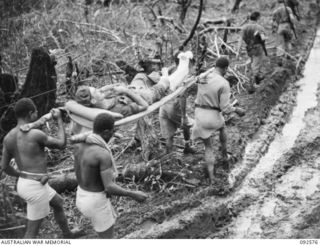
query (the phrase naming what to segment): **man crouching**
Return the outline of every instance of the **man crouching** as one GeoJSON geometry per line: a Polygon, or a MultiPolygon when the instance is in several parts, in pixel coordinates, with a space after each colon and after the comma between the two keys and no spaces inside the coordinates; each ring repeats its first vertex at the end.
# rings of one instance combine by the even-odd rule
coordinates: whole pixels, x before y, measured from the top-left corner
{"type": "Polygon", "coordinates": [[[138,191],[132,191],[124,189],[114,183],[114,179],[117,174],[117,172],[112,154],[107,144],[114,132],[114,120],[111,115],[104,113],[99,115],[94,119],[93,129],[93,133],[89,135],[84,135],[84,139],[77,139],[77,135],[73,139],[74,142],[81,142],[75,146],[74,152],[75,160],[75,168],[78,185],[76,197],[76,205],[81,213],[86,217],[90,219],[94,229],[98,234],[100,238],[113,238],[113,229],[116,218],[115,212],[107,196],[113,195],[124,196],[128,196],[139,202],[145,201],[147,197],[145,193],[138,191]]]}

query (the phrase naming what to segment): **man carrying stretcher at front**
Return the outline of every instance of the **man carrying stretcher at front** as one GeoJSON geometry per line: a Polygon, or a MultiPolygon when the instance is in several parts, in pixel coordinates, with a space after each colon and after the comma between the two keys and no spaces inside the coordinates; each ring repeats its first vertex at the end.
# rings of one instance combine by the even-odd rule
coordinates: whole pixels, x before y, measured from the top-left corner
{"type": "Polygon", "coordinates": [[[75,100],[79,103],[85,106],[105,109],[114,112],[122,114],[125,117],[138,113],[147,109],[149,105],[153,104],[155,102],[160,100],[167,95],[169,90],[174,91],[178,88],[189,73],[189,62],[192,57],[192,53],[189,51],[184,53],[180,53],[178,57],[179,59],[179,66],[175,73],[169,76],[166,68],[162,68],[162,76],[157,84],[149,88],[135,85],[134,80],[129,87],[108,85],[99,89],[87,86],[82,86],[77,90],[75,100]]]}

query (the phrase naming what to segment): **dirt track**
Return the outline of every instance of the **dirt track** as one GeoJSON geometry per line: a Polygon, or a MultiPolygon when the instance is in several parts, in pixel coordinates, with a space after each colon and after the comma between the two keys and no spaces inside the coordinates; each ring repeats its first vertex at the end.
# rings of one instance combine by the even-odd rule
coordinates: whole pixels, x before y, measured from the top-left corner
{"type": "MultiPolygon", "coordinates": [[[[203,198],[198,206],[178,211],[171,217],[159,224],[154,220],[149,220],[135,232],[125,236],[127,238],[318,238],[320,234],[319,227],[319,192],[320,188],[318,148],[319,142],[319,111],[315,108],[310,110],[304,118],[304,111],[317,105],[315,95],[318,82],[317,66],[318,60],[313,53],[310,58],[311,67],[305,70],[306,76],[311,76],[307,81],[303,80],[298,83],[291,83],[280,97],[276,106],[271,110],[268,118],[264,120],[264,124],[246,147],[243,160],[237,163],[229,175],[229,189],[224,190],[224,197],[217,196],[217,190],[207,190],[210,195],[203,198]],[[304,82],[308,84],[308,88],[302,94],[296,90],[299,86],[303,87],[304,82]],[[294,103],[298,104],[294,111],[292,116],[290,115],[294,103]],[[286,125],[288,116],[293,119],[286,125]],[[275,139],[268,152],[269,144],[275,139]],[[284,132],[279,134],[284,124],[284,132]],[[302,126],[305,121],[307,126],[302,126]]],[[[199,191],[196,195],[186,198],[190,201],[195,201],[204,191],[199,191]]],[[[315,48],[319,47],[319,36],[315,40],[315,48]]]]}
{"type": "MultiPolygon", "coordinates": [[[[203,199],[201,205],[195,208],[183,211],[159,225],[149,222],[146,227],[125,237],[132,238],[247,238],[319,238],[320,234],[319,226],[320,206],[320,155],[318,150],[320,145],[320,112],[319,108],[320,100],[320,92],[317,88],[319,80],[316,68],[319,63],[319,56],[320,32],[318,32],[314,47],[306,66],[305,77],[298,82],[301,87],[297,97],[297,105],[294,109],[289,121],[271,144],[268,151],[249,172],[248,164],[254,151],[264,139],[265,129],[261,129],[247,148],[243,163],[232,171],[230,177],[230,188],[235,191],[225,198],[212,197],[203,199]],[[240,182],[232,178],[238,177],[241,172],[246,173],[246,177],[240,182]]],[[[280,100],[287,96],[288,91],[281,96],[280,100]]],[[[274,114],[267,119],[271,122],[274,114]]],[[[280,103],[276,108],[282,107],[280,103]]]]}
{"type": "Polygon", "coordinates": [[[306,65],[305,76],[300,83],[303,88],[298,94],[298,101],[290,120],[286,125],[281,133],[270,146],[267,154],[261,159],[259,164],[255,168],[247,177],[240,188],[239,193],[248,194],[253,194],[254,200],[247,208],[240,212],[228,227],[226,237],[232,238],[319,238],[320,232],[316,225],[319,218],[320,181],[319,176],[320,172],[319,165],[319,91],[317,91],[319,80],[316,68],[319,63],[320,34],[319,30],[314,45],[306,65]],[[308,112],[304,115],[306,109],[308,112]]]}

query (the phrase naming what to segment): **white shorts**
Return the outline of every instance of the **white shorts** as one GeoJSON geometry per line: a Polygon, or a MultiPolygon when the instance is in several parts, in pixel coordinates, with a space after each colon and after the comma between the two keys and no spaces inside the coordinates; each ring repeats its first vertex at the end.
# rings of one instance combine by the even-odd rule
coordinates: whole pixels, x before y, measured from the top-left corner
{"type": "Polygon", "coordinates": [[[28,220],[33,220],[31,221],[42,219],[48,215],[50,211],[50,207],[49,203],[54,196],[56,195],[56,191],[47,184],[43,185],[38,181],[22,178],[20,177],[17,184],[17,192],[20,197],[26,201],[27,205],[27,216],[28,220]]]}
{"type": "Polygon", "coordinates": [[[117,216],[114,210],[110,201],[106,196],[106,192],[94,192],[86,191],[82,189],[78,186],[77,190],[76,199],[76,205],[80,212],[86,217],[90,219],[94,229],[97,232],[103,232],[107,230],[114,225],[117,216]]]}

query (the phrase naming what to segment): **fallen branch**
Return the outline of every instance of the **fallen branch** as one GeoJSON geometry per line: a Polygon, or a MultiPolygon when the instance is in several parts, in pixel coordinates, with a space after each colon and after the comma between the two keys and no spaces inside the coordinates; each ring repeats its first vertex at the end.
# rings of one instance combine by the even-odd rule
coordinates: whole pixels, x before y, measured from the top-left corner
{"type": "Polygon", "coordinates": [[[66,168],[54,171],[47,173],[50,175],[60,174],[72,172],[74,171],[74,167],[68,167],[70,168],[66,168]]]}
{"type": "Polygon", "coordinates": [[[215,19],[208,19],[203,21],[204,26],[205,25],[210,24],[221,24],[226,23],[226,22],[231,20],[232,19],[225,17],[221,17],[223,18],[215,19]]]}
{"type": "Polygon", "coordinates": [[[232,52],[235,54],[237,54],[237,52],[229,45],[225,42],[224,41],[219,35],[218,37],[221,43],[225,45],[226,47],[227,48],[232,52]]]}
{"type": "Polygon", "coordinates": [[[118,160],[121,155],[131,146],[132,142],[130,140],[129,143],[125,146],[126,147],[122,149],[121,152],[117,154],[114,158],[114,160],[118,160]]]}
{"type": "Polygon", "coordinates": [[[230,67],[228,69],[232,72],[236,74],[242,79],[247,82],[251,81],[250,80],[249,78],[242,74],[238,71],[237,71],[234,69],[230,67]]]}
{"type": "Polygon", "coordinates": [[[239,27],[226,27],[216,26],[212,26],[214,27],[209,27],[199,32],[199,35],[202,35],[206,33],[218,30],[227,30],[225,29],[232,30],[240,30],[243,28],[239,27]]]}
{"type": "MultiPolygon", "coordinates": [[[[241,89],[245,90],[245,88],[243,86],[242,80],[243,81],[234,70],[229,67],[230,72],[238,79],[237,88],[238,93],[240,93],[241,89]]],[[[246,82],[245,80],[244,83],[246,82]]]]}
{"type": "Polygon", "coordinates": [[[161,16],[157,16],[157,19],[160,20],[161,20],[171,23],[174,27],[176,29],[180,32],[178,33],[184,33],[184,30],[180,27],[174,22],[173,18],[169,17],[161,16]]]}
{"type": "Polygon", "coordinates": [[[218,38],[217,32],[216,34],[215,32],[214,42],[218,57],[220,57],[220,51],[217,40],[218,38]]]}
{"type": "Polygon", "coordinates": [[[170,184],[171,184],[183,186],[191,188],[194,188],[198,186],[186,183],[174,182],[170,181],[170,182],[167,183],[170,184]]]}
{"type": "Polygon", "coordinates": [[[276,47],[279,49],[287,56],[291,58],[293,60],[297,62],[301,59],[301,57],[298,59],[286,51],[280,47],[276,47]]]}
{"type": "MultiPolygon", "coordinates": [[[[108,29],[102,26],[95,24],[87,23],[77,22],[65,19],[60,19],[56,21],[65,22],[71,23],[76,25],[89,26],[101,29],[102,31],[99,32],[105,33],[108,34],[113,37],[116,41],[122,44],[126,44],[120,39],[122,38],[119,37],[114,33],[108,29]]],[[[100,31],[95,30],[89,30],[91,31],[98,32],[100,31]]]]}
{"type": "Polygon", "coordinates": [[[216,57],[218,57],[218,54],[213,51],[212,49],[208,48],[207,47],[207,51],[212,55],[216,57]]]}

